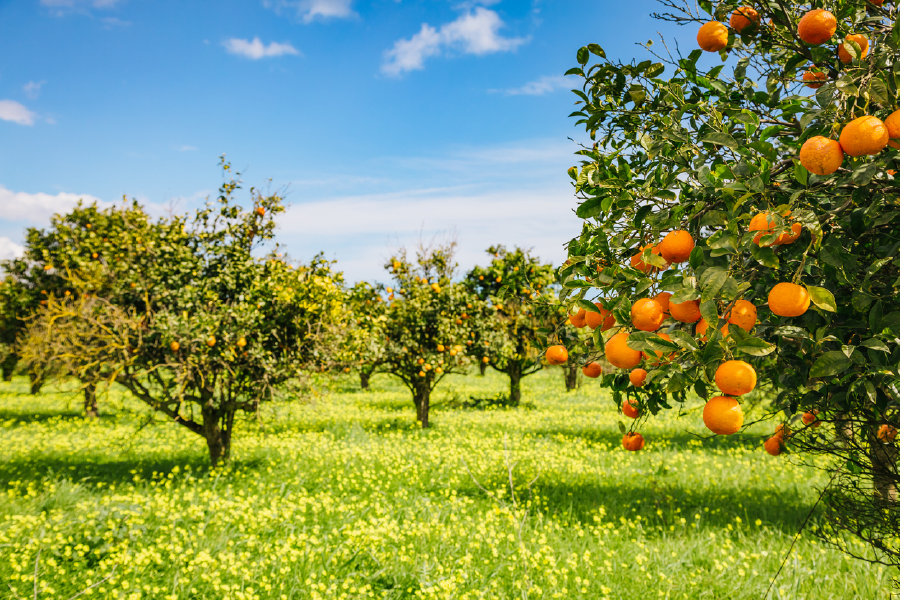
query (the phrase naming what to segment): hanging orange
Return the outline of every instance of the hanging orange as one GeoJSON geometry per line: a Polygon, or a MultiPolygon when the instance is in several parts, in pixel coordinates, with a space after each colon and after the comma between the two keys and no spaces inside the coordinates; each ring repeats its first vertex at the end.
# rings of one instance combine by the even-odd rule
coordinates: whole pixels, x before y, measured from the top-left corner
{"type": "Polygon", "coordinates": [[[699,301],[695,300],[692,300],[680,303],[669,303],[669,312],[673,319],[686,323],[693,323],[698,321],[701,317],[699,306],[699,301]]]}
{"type": "Polygon", "coordinates": [[[740,396],[748,393],[755,388],[757,381],[757,377],[755,369],[747,362],[739,360],[730,360],[722,363],[717,369],[715,375],[715,382],[717,386],[723,393],[734,396],[740,396]]]}
{"type": "Polygon", "coordinates": [[[644,331],[657,331],[666,317],[660,304],[653,299],[641,298],[632,307],[631,311],[632,323],[638,329],[644,331]]]}
{"type": "Polygon", "coordinates": [[[668,233],[659,245],[660,253],[665,260],[671,264],[677,264],[682,263],[688,260],[695,245],[693,238],[687,231],[679,230],[668,233]]]}
{"type": "Polygon", "coordinates": [[[640,351],[634,350],[627,346],[628,333],[624,332],[616,333],[606,344],[605,349],[606,359],[613,365],[619,368],[626,369],[631,369],[641,362],[642,355],[640,351]]]}

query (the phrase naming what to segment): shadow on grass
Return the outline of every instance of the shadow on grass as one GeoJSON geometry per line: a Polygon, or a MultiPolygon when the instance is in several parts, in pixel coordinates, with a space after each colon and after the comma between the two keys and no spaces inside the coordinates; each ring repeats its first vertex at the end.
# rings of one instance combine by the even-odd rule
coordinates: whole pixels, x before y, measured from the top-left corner
{"type": "MultiPolygon", "coordinates": [[[[4,422],[12,426],[24,424],[41,423],[54,420],[75,421],[86,421],[87,419],[83,410],[75,409],[71,409],[47,410],[42,408],[40,411],[32,412],[5,410],[0,410],[0,423],[4,422]]],[[[105,414],[101,412],[99,416],[100,420],[116,419],[116,414],[105,414]]]]}

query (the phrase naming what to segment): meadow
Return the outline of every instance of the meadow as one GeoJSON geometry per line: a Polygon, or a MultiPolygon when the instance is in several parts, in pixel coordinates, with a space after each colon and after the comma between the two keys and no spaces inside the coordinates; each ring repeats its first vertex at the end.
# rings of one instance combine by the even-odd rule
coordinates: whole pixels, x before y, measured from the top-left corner
{"type": "MultiPolygon", "coordinates": [[[[621,448],[616,406],[594,380],[567,394],[560,370],[553,368],[523,380],[523,398],[534,406],[483,411],[457,408],[460,401],[504,391],[503,377],[451,376],[435,392],[432,430],[418,430],[408,391],[386,375],[373,378],[371,391],[361,391],[353,374],[322,378],[307,399],[274,404],[240,423],[230,466],[211,473],[203,440],[155,415],[117,389],[101,400],[101,419],[85,421],[74,385],[51,386],[33,398],[23,377],[0,385],[0,480],[5,495],[0,510],[0,598],[69,598],[87,589],[82,598],[252,599],[351,598],[473,599],[478,598],[718,598],[761,598],[824,481],[820,471],[799,465],[794,456],[769,457],[761,447],[773,423],[760,424],[739,435],[706,439],[698,402],[650,420],[640,428],[648,443],[643,451],[631,454],[621,448]]],[[[888,571],[844,556],[804,533],[769,596],[782,599],[885,598],[892,587],[888,571]]]]}

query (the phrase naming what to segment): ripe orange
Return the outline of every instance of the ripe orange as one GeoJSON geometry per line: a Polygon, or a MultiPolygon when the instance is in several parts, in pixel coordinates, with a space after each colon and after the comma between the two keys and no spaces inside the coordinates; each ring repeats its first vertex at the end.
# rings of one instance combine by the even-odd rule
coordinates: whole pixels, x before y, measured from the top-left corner
{"type": "Polygon", "coordinates": [[[802,422],[806,425],[811,428],[816,428],[820,426],[821,422],[818,417],[819,410],[814,410],[810,412],[805,412],[802,416],[802,422]]]}
{"type": "MultiPolygon", "coordinates": [[[[892,139],[900,138],[900,109],[892,113],[885,119],[884,123],[888,130],[889,138],[892,139]]],[[[889,145],[894,148],[900,149],[900,142],[894,141],[889,141],[889,145]]]]}
{"type": "Polygon", "coordinates": [[[802,80],[806,82],[806,87],[813,89],[819,89],[828,79],[827,73],[808,70],[803,75],[802,80]]]}
{"type": "Polygon", "coordinates": [[[628,333],[624,332],[620,332],[615,335],[606,343],[605,348],[606,359],[613,365],[619,368],[626,369],[631,369],[641,362],[642,355],[640,351],[631,349],[627,345],[628,333]]]}
{"type": "Polygon", "coordinates": [[[746,300],[741,299],[736,301],[732,307],[728,319],[728,323],[737,325],[748,332],[755,326],[757,318],[757,310],[754,304],[746,300]]]}
{"type": "Polygon", "coordinates": [[[769,438],[764,444],[765,451],[772,456],[777,456],[782,453],[784,445],[784,441],[782,436],[776,434],[769,438]]]}
{"type": "Polygon", "coordinates": [[[754,236],[753,243],[760,245],[760,241],[763,236],[771,233],[775,225],[775,221],[768,221],[769,213],[765,212],[759,212],[751,220],[748,227],[748,231],[752,232],[755,231],[761,232],[754,236]]]}
{"type": "Polygon", "coordinates": [[[889,442],[893,442],[897,435],[897,429],[890,425],[886,424],[882,424],[879,428],[877,432],[877,438],[882,441],[889,442]]]}
{"type": "Polygon", "coordinates": [[[847,65],[852,61],[852,57],[845,47],[846,42],[854,42],[860,46],[860,53],[857,59],[861,60],[866,57],[868,53],[869,42],[865,35],[857,34],[846,35],[845,42],[839,46],[838,52],[840,60],[847,65]]]}
{"type": "MultiPolygon", "coordinates": [[[[697,324],[695,330],[696,335],[700,337],[701,340],[706,341],[707,339],[707,333],[709,325],[705,319],[701,317],[700,321],[697,324]]],[[[722,333],[723,337],[727,337],[728,333],[728,323],[726,323],[719,329],[722,333]]]]}
{"type": "Polygon", "coordinates": [[[206,342],[207,346],[211,348],[216,345],[216,338],[212,335],[206,342]]]}
{"type": "Polygon", "coordinates": [[[660,254],[668,263],[675,264],[682,263],[687,261],[695,245],[693,238],[687,231],[679,230],[668,233],[659,245],[660,254]]]}
{"type": "Polygon", "coordinates": [[[632,432],[628,432],[623,438],[622,443],[624,448],[629,451],[640,451],[644,446],[645,441],[641,434],[632,432]]]}
{"type": "Polygon", "coordinates": [[[554,345],[547,349],[546,354],[546,358],[549,364],[556,365],[564,364],[568,358],[568,353],[566,348],[561,345],[554,345]]]}
{"type": "Polygon", "coordinates": [[[791,224],[791,231],[779,234],[774,243],[776,245],[787,245],[796,241],[800,236],[802,232],[802,224],[795,222],[791,224]]]}
{"type": "Polygon", "coordinates": [[[173,341],[170,345],[170,348],[173,353],[178,351],[180,349],[180,345],[177,341],[173,341]]]}
{"type": "Polygon", "coordinates": [[[669,303],[669,311],[673,319],[686,323],[693,323],[698,321],[701,317],[699,306],[699,301],[695,300],[692,300],[680,303],[669,303]]]}
{"type": "Polygon", "coordinates": [[[805,287],[795,284],[787,282],[783,282],[775,285],[768,295],[768,305],[770,309],[775,315],[787,317],[795,317],[803,315],[808,309],[810,304],[810,296],[805,287]]]}
{"type": "MultiPolygon", "coordinates": [[[[636,368],[630,372],[629,379],[632,385],[636,387],[641,387],[644,385],[647,375],[647,371],[640,368],[636,368]]],[[[625,410],[625,406],[623,404],[623,411],[625,410]]]]}
{"type": "Polygon", "coordinates": [[[237,346],[240,348],[244,348],[246,346],[247,342],[245,338],[241,337],[237,342],[237,346]]]}
{"type": "Polygon", "coordinates": [[[488,364],[490,361],[489,357],[485,356],[482,360],[483,363],[488,364]]]}
{"type": "Polygon", "coordinates": [[[738,402],[733,398],[725,396],[717,396],[710,399],[704,407],[703,414],[703,420],[706,427],[715,433],[721,435],[730,435],[738,431],[743,424],[743,412],[738,402]]]}
{"type": "Polygon", "coordinates": [[[731,360],[721,363],[715,374],[715,382],[717,386],[723,393],[734,396],[738,396],[749,393],[755,388],[757,381],[757,376],[755,370],[749,363],[739,360],[731,360]]]}
{"type": "MultiPolygon", "coordinates": [[[[655,355],[656,360],[651,363],[651,354],[645,351],[643,354],[644,358],[652,365],[658,365],[663,359],[663,351],[652,351],[655,355]]],[[[659,333],[658,336],[668,341],[672,341],[669,335],[665,333],[659,333]]],[[[673,352],[664,358],[667,360],[677,353],[673,352]]]]}
{"type": "Polygon", "coordinates": [[[853,120],[844,127],[839,137],[840,145],[846,154],[853,157],[878,154],[887,144],[889,140],[888,129],[879,118],[868,115],[853,120]]]}
{"type": "Polygon", "coordinates": [[[717,21],[711,21],[700,27],[697,36],[697,42],[701,49],[708,52],[717,52],[726,48],[728,41],[728,31],[724,24],[717,21]]]}
{"type": "Polygon", "coordinates": [[[810,172],[819,175],[828,175],[834,172],[841,166],[844,156],[844,150],[840,142],[821,136],[814,136],[806,141],[802,146],[799,155],[801,165],[810,172]]]}
{"type": "Polygon", "coordinates": [[[732,13],[730,19],[729,23],[732,29],[741,34],[745,28],[758,26],[760,20],[760,16],[756,10],[749,6],[741,6],[732,13]]]}
{"type": "Polygon", "coordinates": [[[585,319],[586,324],[593,330],[599,326],[602,332],[611,328],[615,323],[615,318],[613,314],[602,306],[599,302],[595,302],[595,305],[599,308],[600,312],[599,314],[594,312],[586,312],[585,319]]]}
{"type": "Polygon", "coordinates": [[[602,368],[600,364],[595,362],[591,362],[583,366],[582,371],[586,377],[595,378],[599,377],[602,373],[602,368]]]}
{"type": "Polygon", "coordinates": [[[669,316],[669,299],[671,298],[672,294],[668,292],[659,292],[653,299],[660,304],[663,310],[664,315],[669,316]]]}
{"type": "Polygon", "coordinates": [[[835,32],[837,27],[837,20],[833,14],[823,9],[815,9],[809,11],[800,19],[797,32],[799,38],[808,44],[813,45],[819,45],[831,39],[835,32]]]}
{"type": "Polygon", "coordinates": [[[585,326],[586,322],[586,310],[582,308],[574,315],[569,314],[569,321],[573,326],[577,328],[581,328],[585,326]]]}
{"type": "Polygon", "coordinates": [[[790,438],[792,431],[789,427],[782,423],[777,425],[775,429],[775,434],[784,438],[790,438]]]}
{"type": "MultiPolygon", "coordinates": [[[[643,261],[641,256],[643,251],[647,247],[646,245],[641,247],[639,252],[630,258],[630,263],[632,267],[646,274],[653,273],[659,270],[659,268],[643,261]]],[[[660,255],[660,251],[659,244],[655,246],[651,247],[651,254],[660,255]]]]}
{"type": "Polygon", "coordinates": [[[425,377],[426,375],[427,374],[423,371],[419,371],[418,374],[419,377],[425,377]]]}
{"type": "Polygon", "coordinates": [[[624,415],[630,418],[635,419],[641,414],[638,408],[637,399],[627,399],[623,402],[621,407],[624,415]]]}
{"type": "Polygon", "coordinates": [[[257,207],[255,211],[257,215],[261,217],[265,215],[265,208],[260,206],[261,207],[257,207]]]}
{"type": "Polygon", "coordinates": [[[653,299],[641,298],[632,307],[631,311],[632,323],[638,329],[644,331],[657,331],[666,317],[660,304],[653,299]]]}

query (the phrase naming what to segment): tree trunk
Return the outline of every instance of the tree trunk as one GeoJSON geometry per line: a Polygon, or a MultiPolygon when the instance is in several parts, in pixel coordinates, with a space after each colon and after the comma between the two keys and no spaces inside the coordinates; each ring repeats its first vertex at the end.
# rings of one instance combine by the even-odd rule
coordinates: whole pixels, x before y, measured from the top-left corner
{"type": "Polygon", "coordinates": [[[96,385],[92,383],[86,385],[84,388],[84,404],[85,414],[88,419],[96,419],[99,415],[96,393],[96,385]]]}
{"type": "Polygon", "coordinates": [[[577,365],[568,364],[563,367],[567,392],[577,389],[580,383],[580,370],[577,365]]]}
{"type": "Polygon", "coordinates": [[[898,498],[898,494],[896,485],[898,480],[896,465],[898,450],[893,444],[885,444],[876,439],[871,445],[871,457],[873,468],[873,485],[876,504],[895,504],[898,498]]]}
{"type": "Polygon", "coordinates": [[[200,410],[203,418],[202,433],[207,443],[210,455],[211,467],[216,468],[221,463],[227,462],[230,457],[230,447],[235,411],[216,408],[206,405],[200,410]]]}
{"type": "Polygon", "coordinates": [[[15,367],[18,362],[19,358],[17,354],[13,352],[7,355],[0,366],[2,369],[2,375],[3,381],[11,381],[15,367]]]}
{"type": "Polygon", "coordinates": [[[367,372],[362,370],[360,372],[360,381],[361,389],[365,390],[369,390],[369,385],[371,374],[371,372],[367,372]]]}
{"type": "Polygon", "coordinates": [[[479,364],[479,373],[481,377],[485,376],[486,371],[488,364],[483,361],[479,361],[478,366],[479,364]]]}
{"type": "Polygon", "coordinates": [[[521,398],[521,388],[520,386],[522,377],[521,372],[521,364],[515,361],[509,361],[507,367],[507,373],[510,379],[510,387],[509,406],[519,406],[521,398]]]}
{"type": "Polygon", "coordinates": [[[429,428],[430,394],[431,390],[429,381],[426,381],[431,378],[429,372],[429,377],[423,378],[415,382],[414,393],[414,402],[416,406],[417,414],[417,419],[421,424],[422,428],[429,428]]]}
{"type": "Polygon", "coordinates": [[[29,374],[31,384],[30,385],[30,394],[37,395],[44,383],[44,377],[35,373],[34,371],[30,371],[29,374]]]}

